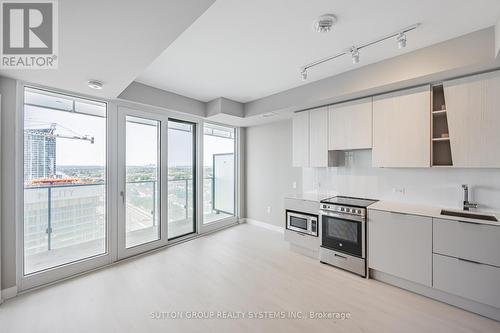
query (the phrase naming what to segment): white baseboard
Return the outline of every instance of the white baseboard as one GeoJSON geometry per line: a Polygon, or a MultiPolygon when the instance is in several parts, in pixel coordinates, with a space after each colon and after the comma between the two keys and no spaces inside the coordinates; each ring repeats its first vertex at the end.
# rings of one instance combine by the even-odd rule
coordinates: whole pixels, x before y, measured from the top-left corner
{"type": "Polygon", "coordinates": [[[1,290],[1,297],[2,301],[12,298],[16,296],[18,291],[16,286],[13,287],[1,290]]]}
{"type": "Polygon", "coordinates": [[[264,222],[252,219],[246,218],[244,218],[240,220],[240,221],[253,225],[270,230],[281,233],[284,233],[284,228],[282,227],[277,226],[264,222]]]}

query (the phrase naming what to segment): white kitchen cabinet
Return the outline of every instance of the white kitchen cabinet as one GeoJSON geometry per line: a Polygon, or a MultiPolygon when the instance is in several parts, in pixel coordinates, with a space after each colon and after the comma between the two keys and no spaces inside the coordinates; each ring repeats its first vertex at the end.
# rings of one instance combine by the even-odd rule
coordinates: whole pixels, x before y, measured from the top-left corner
{"type": "Polygon", "coordinates": [[[309,124],[309,111],[294,113],[292,121],[292,162],[294,167],[309,167],[309,124]]]}
{"type": "Polygon", "coordinates": [[[370,209],[368,215],[367,230],[368,228],[368,263],[370,268],[404,279],[424,285],[428,286],[432,286],[432,218],[412,215],[380,211],[370,209]]]}
{"type": "Polygon", "coordinates": [[[433,259],[433,278],[434,288],[459,296],[481,303],[500,308],[500,268],[493,266],[442,255],[434,254],[433,259]]]}
{"type": "Polygon", "coordinates": [[[430,85],[413,88],[373,97],[373,140],[372,163],[373,167],[430,167],[430,85]]]}
{"type": "Polygon", "coordinates": [[[470,260],[500,267],[500,227],[495,225],[480,224],[463,222],[443,219],[434,219],[433,230],[433,252],[444,255],[470,260]]]}
{"type": "Polygon", "coordinates": [[[497,152],[500,144],[500,71],[487,73],[444,82],[443,82],[446,105],[452,158],[454,167],[486,167],[493,168],[500,167],[500,156],[497,152]]]}
{"type": "Polygon", "coordinates": [[[292,150],[294,167],[328,167],[328,111],[326,107],[316,109],[295,113],[293,117],[292,136],[293,146],[292,150]]]}
{"type": "Polygon", "coordinates": [[[308,111],[310,115],[309,126],[309,146],[310,156],[309,167],[328,167],[328,110],[326,106],[321,108],[308,111]]]}
{"type": "Polygon", "coordinates": [[[328,113],[328,150],[341,150],[368,149],[372,149],[372,97],[362,99],[330,106],[328,113]]]}

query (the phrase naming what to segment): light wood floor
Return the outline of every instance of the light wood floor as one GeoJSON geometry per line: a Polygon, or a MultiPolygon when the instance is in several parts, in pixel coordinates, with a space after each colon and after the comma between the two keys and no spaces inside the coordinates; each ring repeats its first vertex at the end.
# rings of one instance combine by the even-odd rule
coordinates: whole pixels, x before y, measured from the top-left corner
{"type": "Polygon", "coordinates": [[[0,332],[121,332],[363,332],[500,332],[500,323],[406,291],[372,280],[366,280],[289,251],[280,233],[244,224],[229,229],[45,288],[28,293],[7,301],[0,308],[0,332]],[[304,311],[349,312],[351,318],[343,320],[315,319],[268,319],[264,320],[250,319],[217,320],[213,319],[151,319],[151,313],[169,311],[304,311]]]}

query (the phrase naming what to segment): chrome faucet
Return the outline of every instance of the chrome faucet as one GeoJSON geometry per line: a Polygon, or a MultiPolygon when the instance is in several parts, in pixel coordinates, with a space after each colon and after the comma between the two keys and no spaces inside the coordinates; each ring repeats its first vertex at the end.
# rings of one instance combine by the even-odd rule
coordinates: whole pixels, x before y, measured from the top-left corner
{"type": "Polygon", "coordinates": [[[478,204],[469,202],[469,189],[467,184],[463,184],[462,187],[464,190],[464,191],[463,210],[468,211],[471,209],[469,208],[477,208],[478,204]]]}

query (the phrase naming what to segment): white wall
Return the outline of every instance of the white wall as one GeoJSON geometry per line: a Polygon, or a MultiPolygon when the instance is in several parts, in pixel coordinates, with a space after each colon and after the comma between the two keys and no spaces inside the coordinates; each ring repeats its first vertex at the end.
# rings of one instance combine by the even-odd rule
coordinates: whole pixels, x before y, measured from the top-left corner
{"type": "Polygon", "coordinates": [[[479,204],[481,209],[500,211],[500,169],[470,169],[436,168],[409,169],[377,168],[371,168],[371,150],[352,151],[346,158],[346,167],[332,168],[303,168],[303,190],[306,191],[389,200],[393,201],[461,208],[463,193],[460,184],[469,184],[471,188],[470,197],[471,201],[479,204]],[[405,189],[405,194],[397,192],[393,189],[405,189]]]}
{"type": "Polygon", "coordinates": [[[247,128],[246,135],[246,152],[245,161],[246,183],[246,217],[279,226],[284,226],[284,196],[290,193],[301,192],[301,168],[292,168],[292,125],[291,120],[288,120],[247,128]],[[297,188],[293,190],[292,183],[297,182],[297,188]],[[267,207],[271,207],[271,213],[267,212],[267,207]]]}

